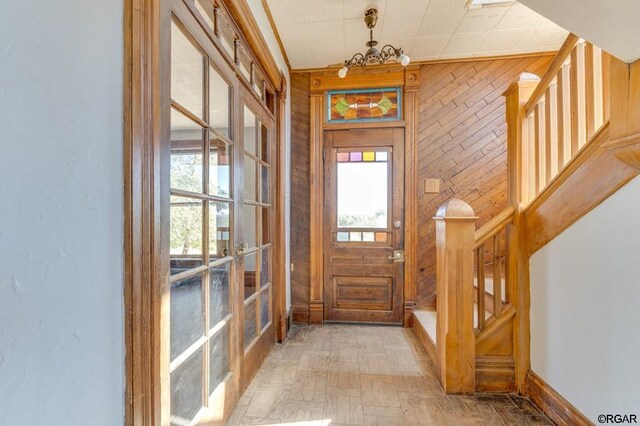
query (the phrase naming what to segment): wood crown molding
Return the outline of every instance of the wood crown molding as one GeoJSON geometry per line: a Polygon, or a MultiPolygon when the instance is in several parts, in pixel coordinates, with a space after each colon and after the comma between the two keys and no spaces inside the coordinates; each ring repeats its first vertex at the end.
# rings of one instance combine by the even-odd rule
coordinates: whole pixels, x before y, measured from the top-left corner
{"type": "Polygon", "coordinates": [[[229,10],[229,12],[245,37],[250,48],[261,63],[272,85],[282,91],[281,82],[281,72],[251,10],[246,0],[226,0],[225,4],[229,10]]]}
{"type": "Polygon", "coordinates": [[[529,371],[526,382],[525,393],[544,414],[557,424],[582,426],[593,425],[593,423],[554,389],[532,371],[529,371]]]}

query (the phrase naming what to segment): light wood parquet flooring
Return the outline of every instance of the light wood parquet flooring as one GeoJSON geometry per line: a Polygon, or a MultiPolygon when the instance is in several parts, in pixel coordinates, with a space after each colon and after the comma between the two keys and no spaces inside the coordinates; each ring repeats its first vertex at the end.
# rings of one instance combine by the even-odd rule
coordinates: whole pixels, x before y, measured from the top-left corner
{"type": "Polygon", "coordinates": [[[552,423],[528,400],[514,395],[498,395],[452,396],[444,394],[435,375],[435,368],[410,328],[343,325],[320,326],[295,326],[285,344],[276,346],[239,402],[229,421],[228,425],[299,425],[303,426],[376,425],[537,425],[552,423]]]}

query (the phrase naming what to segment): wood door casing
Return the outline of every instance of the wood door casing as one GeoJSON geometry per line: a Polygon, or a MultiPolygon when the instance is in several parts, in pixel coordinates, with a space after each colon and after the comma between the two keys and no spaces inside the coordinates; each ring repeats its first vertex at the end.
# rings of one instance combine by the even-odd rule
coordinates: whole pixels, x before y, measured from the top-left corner
{"type": "Polygon", "coordinates": [[[395,250],[403,250],[404,202],[404,128],[386,128],[382,129],[360,129],[325,131],[324,138],[324,238],[324,320],[339,322],[360,322],[401,324],[403,320],[403,263],[392,260],[395,250]],[[365,227],[338,227],[338,153],[351,152],[387,152],[387,215],[385,228],[365,227]],[[342,235],[354,233],[362,239],[367,235],[372,236],[373,241],[338,241],[338,231],[342,235]],[[386,241],[381,241],[382,234],[386,234],[386,241]],[[394,222],[399,222],[399,226],[394,226],[394,222]]]}

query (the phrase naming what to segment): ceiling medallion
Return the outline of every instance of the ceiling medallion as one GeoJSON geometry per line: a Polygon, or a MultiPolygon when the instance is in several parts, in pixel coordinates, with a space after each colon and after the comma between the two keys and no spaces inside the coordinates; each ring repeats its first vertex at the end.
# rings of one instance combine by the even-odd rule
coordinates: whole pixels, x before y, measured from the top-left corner
{"type": "Polygon", "coordinates": [[[378,42],[373,39],[373,29],[377,22],[378,16],[376,8],[370,8],[366,10],[364,18],[365,23],[370,32],[370,40],[365,44],[368,48],[365,54],[357,53],[349,60],[345,61],[344,65],[338,73],[340,78],[344,78],[351,67],[356,66],[364,67],[368,65],[379,64],[383,64],[392,59],[400,62],[403,66],[407,66],[410,62],[410,58],[404,54],[402,48],[396,48],[391,45],[386,45],[380,50],[377,49],[378,42]]]}

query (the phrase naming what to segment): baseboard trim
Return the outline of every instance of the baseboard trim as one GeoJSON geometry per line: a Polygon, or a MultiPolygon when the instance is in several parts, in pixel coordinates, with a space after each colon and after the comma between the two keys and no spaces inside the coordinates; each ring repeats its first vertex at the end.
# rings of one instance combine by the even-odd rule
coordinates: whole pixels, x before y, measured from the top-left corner
{"type": "Polygon", "coordinates": [[[475,386],[476,392],[507,393],[515,391],[515,385],[514,372],[515,364],[512,356],[476,356],[476,377],[475,386]]]}
{"type": "Polygon", "coordinates": [[[292,305],[291,309],[292,323],[300,323],[309,324],[309,305],[292,305]]]}
{"type": "Polygon", "coordinates": [[[537,375],[533,371],[529,371],[526,381],[525,392],[539,409],[556,424],[561,425],[574,425],[578,426],[587,425],[595,425],[554,389],[537,375]]]}

